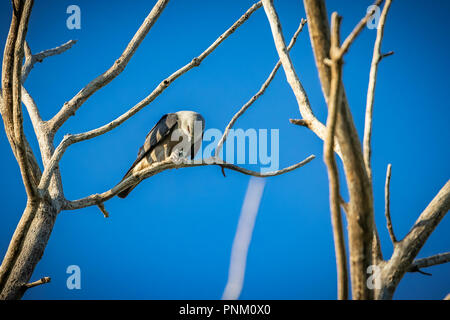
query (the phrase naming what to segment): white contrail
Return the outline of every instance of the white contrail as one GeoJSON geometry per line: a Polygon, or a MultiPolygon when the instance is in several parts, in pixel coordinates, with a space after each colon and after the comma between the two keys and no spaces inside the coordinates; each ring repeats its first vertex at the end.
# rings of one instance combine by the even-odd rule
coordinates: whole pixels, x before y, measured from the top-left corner
{"type": "Polygon", "coordinates": [[[232,248],[229,271],[228,280],[221,300],[235,300],[239,298],[243,285],[246,266],[247,255],[249,246],[251,240],[255,222],[261,200],[265,185],[265,179],[261,178],[251,177],[250,180],[242,208],[232,248]]]}

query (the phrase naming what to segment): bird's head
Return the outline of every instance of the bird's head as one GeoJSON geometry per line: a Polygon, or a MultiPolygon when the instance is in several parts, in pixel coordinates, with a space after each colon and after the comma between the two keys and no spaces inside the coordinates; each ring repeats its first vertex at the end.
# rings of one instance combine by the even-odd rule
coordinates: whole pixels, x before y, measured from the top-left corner
{"type": "Polygon", "coordinates": [[[191,111],[178,111],[176,113],[178,117],[179,125],[180,128],[188,138],[190,142],[191,141],[195,142],[201,140],[202,138],[205,125],[205,121],[203,117],[198,113],[191,111]]]}

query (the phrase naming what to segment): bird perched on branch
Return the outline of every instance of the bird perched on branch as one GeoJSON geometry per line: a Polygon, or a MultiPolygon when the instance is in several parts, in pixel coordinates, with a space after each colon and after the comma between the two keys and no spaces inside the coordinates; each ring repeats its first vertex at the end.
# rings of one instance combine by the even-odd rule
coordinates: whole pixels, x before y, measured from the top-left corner
{"type": "MultiPolygon", "coordinates": [[[[123,178],[122,181],[135,173],[148,167],[154,163],[162,161],[170,157],[175,153],[176,158],[185,158],[189,157],[193,160],[200,147],[203,136],[204,126],[205,122],[203,117],[198,113],[191,111],[180,111],[164,115],[150,131],[147,135],[144,145],[139,150],[137,158],[123,178]]],[[[138,184],[129,187],[118,194],[119,198],[125,198],[138,184]]]]}

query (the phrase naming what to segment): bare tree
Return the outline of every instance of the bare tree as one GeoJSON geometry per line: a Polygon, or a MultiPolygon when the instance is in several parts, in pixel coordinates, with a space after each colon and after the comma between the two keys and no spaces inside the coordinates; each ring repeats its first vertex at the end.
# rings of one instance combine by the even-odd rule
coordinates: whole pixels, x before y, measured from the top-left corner
{"type": "MultiPolygon", "coordinates": [[[[374,221],[373,200],[370,164],[370,140],[372,128],[372,115],[376,77],[378,65],[381,59],[393,53],[381,54],[380,50],[386,17],[392,1],[386,0],[380,17],[370,72],[364,140],[364,150],[361,144],[352,117],[342,81],[342,73],[343,57],[374,13],[374,9],[370,10],[341,44],[339,31],[341,18],[337,13],[333,13],[330,30],[326,8],[324,0],[304,0],[311,41],[324,97],[328,105],[328,116],[326,129],[314,116],[306,94],[287,52],[279,19],[273,4],[273,0],[263,0],[264,9],[270,24],[276,48],[282,62],[286,77],[296,97],[302,119],[290,121],[308,128],[324,141],[324,159],[328,169],[330,184],[330,199],[338,272],[338,298],[347,299],[347,270],[340,207],[344,208],[348,225],[350,276],[353,299],[391,299],[398,284],[406,272],[415,270],[421,265],[429,266],[450,261],[448,253],[414,262],[415,258],[429,236],[450,208],[450,181],[447,182],[419,217],[409,233],[402,240],[394,242],[394,253],[388,261],[383,259],[377,232],[374,221]],[[336,163],[332,151],[333,145],[343,164],[350,201],[346,204],[340,196],[336,163]],[[369,272],[374,266],[380,269],[375,275],[375,284],[372,288],[367,282],[371,280],[369,272]]],[[[388,202],[386,202],[386,215],[391,236],[393,235],[388,202]]],[[[386,199],[389,199],[390,166],[389,166],[386,188],[386,199]]],[[[377,0],[373,6],[380,6],[383,0],[377,0]]]]}
{"type": "MultiPolygon", "coordinates": [[[[52,231],[56,218],[61,211],[97,206],[104,215],[109,216],[104,203],[128,187],[165,170],[200,166],[215,165],[253,176],[266,177],[282,174],[303,166],[313,159],[313,155],[294,165],[274,172],[260,173],[242,168],[218,158],[222,146],[236,120],[264,93],[280,66],[284,69],[287,80],[295,95],[302,119],[290,121],[308,128],[324,141],[324,157],[328,170],[330,185],[330,199],[338,272],[338,297],[345,300],[348,296],[348,273],[340,208],[344,209],[348,225],[350,275],[353,299],[390,299],[404,274],[428,266],[450,261],[449,253],[413,261],[420,249],[450,207],[450,181],[445,185],[423,212],[404,239],[397,241],[393,233],[388,204],[390,173],[389,166],[386,187],[386,213],[390,233],[394,242],[394,254],[388,261],[383,260],[374,219],[373,200],[370,163],[370,138],[376,74],[379,62],[387,55],[380,52],[384,25],[391,1],[386,0],[380,20],[371,68],[367,104],[366,129],[362,148],[352,117],[342,81],[342,62],[344,56],[373,13],[369,12],[341,44],[339,34],[340,17],[334,12],[330,31],[324,0],[304,0],[313,50],[323,92],[329,111],[326,125],[321,123],[315,116],[305,91],[288,53],[306,21],[302,19],[299,28],[288,47],[285,42],[280,22],[272,0],[263,0],[254,4],[228,29],[202,53],[163,80],[140,102],[112,121],[98,128],[76,134],[66,135],[55,148],[55,134],[60,131],[63,125],[90,97],[117,77],[124,69],[167,5],[168,0],[158,0],[124,50],[110,68],[90,82],[60,108],[50,120],[41,119],[38,107],[28,91],[24,88],[24,84],[35,63],[67,50],[76,42],[70,41],[56,48],[33,54],[26,41],[27,27],[33,4],[33,0],[13,0],[12,18],[3,56],[0,109],[7,137],[19,167],[27,197],[27,204],[11,240],[0,269],[0,299],[20,299],[27,289],[51,281],[48,277],[30,283],[31,276],[44,251],[52,231]],[[213,157],[197,162],[188,161],[176,162],[171,158],[157,163],[131,176],[107,191],[70,201],[64,196],[59,161],[70,146],[105,134],[121,125],[153,101],[178,78],[199,65],[227,38],[261,7],[265,10],[280,60],[260,89],[236,114],[229,123],[213,157]],[[26,109],[36,135],[40,153],[40,160],[31,148],[23,129],[22,104],[26,109]],[[335,152],[341,159],[350,196],[349,203],[344,202],[340,195],[335,152]],[[380,286],[372,290],[367,284],[369,267],[376,265],[380,268],[380,286]]],[[[382,1],[378,0],[375,5],[380,5],[382,1]]]]}
{"type": "MultiPolygon", "coordinates": [[[[148,105],[155,99],[178,78],[201,63],[210,54],[257,10],[262,7],[261,2],[255,3],[229,28],[201,54],[163,80],[149,95],[116,119],[98,128],[77,134],[66,135],[55,149],[54,138],[65,122],[97,91],[108,84],[123,71],[137,49],[163,11],[169,0],[158,0],[123,52],[109,69],[90,82],[60,108],[50,120],[42,120],[35,101],[23,86],[28,75],[36,62],[41,62],[48,57],[68,50],[76,41],[70,41],[56,48],[33,54],[25,40],[30,15],[33,4],[33,0],[13,0],[13,6],[11,24],[5,47],[2,69],[1,113],[8,139],[19,166],[28,199],[26,207],[11,240],[0,269],[0,299],[19,299],[27,289],[51,281],[48,276],[29,284],[32,273],[44,252],[58,213],[64,210],[74,210],[96,205],[104,215],[109,216],[104,203],[128,187],[165,170],[210,165],[217,165],[223,169],[230,169],[249,175],[261,177],[269,177],[289,172],[306,164],[314,158],[313,154],[303,161],[278,171],[262,173],[249,170],[224,161],[216,156],[199,161],[175,161],[171,158],[157,163],[131,176],[109,190],[72,201],[65,199],[62,184],[62,177],[58,165],[64,153],[71,145],[103,135],[116,128],[148,105]],[[22,102],[26,107],[38,141],[43,169],[41,172],[37,157],[30,147],[23,130],[22,102]]],[[[257,97],[234,117],[228,126],[228,130],[253,102],[257,97]]],[[[222,144],[226,139],[228,131],[221,138],[222,144]]],[[[298,31],[293,39],[292,46],[298,35],[298,31]]]]}

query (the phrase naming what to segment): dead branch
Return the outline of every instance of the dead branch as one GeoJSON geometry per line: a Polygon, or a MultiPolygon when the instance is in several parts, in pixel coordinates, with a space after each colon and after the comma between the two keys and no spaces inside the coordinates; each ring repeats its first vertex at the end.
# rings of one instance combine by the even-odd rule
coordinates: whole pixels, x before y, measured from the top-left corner
{"type": "Polygon", "coordinates": [[[27,195],[31,199],[35,198],[36,194],[36,187],[28,160],[28,156],[26,146],[27,144],[23,129],[22,103],[21,92],[22,87],[21,80],[21,70],[24,53],[24,43],[28,27],[28,23],[34,1],[25,1],[22,8],[20,10],[20,22],[18,27],[17,36],[14,43],[13,73],[8,76],[12,77],[12,110],[13,116],[12,120],[13,124],[13,133],[12,138],[16,152],[16,157],[17,159],[27,195]]]}
{"type": "Polygon", "coordinates": [[[248,175],[258,177],[270,177],[280,175],[294,170],[303,166],[315,158],[315,156],[311,155],[304,160],[298,163],[280,170],[270,172],[262,173],[246,169],[223,161],[214,157],[209,158],[199,161],[188,161],[176,162],[171,158],[156,163],[145,169],[140,171],[124,180],[113,188],[100,194],[95,194],[78,200],[70,201],[66,200],[63,207],[63,210],[73,210],[100,204],[112,198],[125,189],[142,181],[143,180],[162,172],[166,170],[193,167],[215,165],[242,173],[248,175]]]}
{"type": "Polygon", "coordinates": [[[340,101],[340,88],[342,73],[342,57],[337,55],[340,44],[340,18],[335,12],[332,16],[332,22],[331,45],[330,51],[332,75],[331,82],[330,95],[328,99],[328,115],[326,125],[327,129],[324,144],[324,161],[327,167],[329,180],[330,200],[330,204],[335,248],[338,279],[338,300],[344,300],[348,299],[348,280],[347,259],[340,207],[340,192],[338,171],[335,156],[333,151],[336,122],[339,113],[340,101]]]}
{"type": "Polygon", "coordinates": [[[383,58],[394,53],[392,51],[383,55],[381,53],[381,44],[383,37],[387,14],[393,0],[386,0],[385,4],[381,13],[377,29],[377,34],[374,47],[369,77],[369,82],[367,94],[365,120],[363,144],[364,159],[369,180],[372,180],[372,173],[370,161],[371,161],[371,140],[372,130],[373,108],[374,104],[375,90],[378,68],[379,63],[383,58]]]}
{"type": "MultiPolygon", "coordinates": [[[[325,137],[326,128],[315,116],[311,108],[308,98],[295,70],[287,50],[282,30],[281,24],[279,20],[278,15],[273,5],[273,1],[268,0],[264,0],[263,4],[267,17],[269,21],[276,49],[283,67],[287,80],[293,91],[299,107],[300,112],[304,120],[309,120],[309,129],[312,131],[323,140],[325,137]]],[[[336,143],[335,150],[340,156],[341,152],[339,147],[336,143]]]]}
{"type": "Polygon", "coordinates": [[[34,282],[25,284],[24,287],[25,289],[29,289],[37,286],[51,282],[51,278],[49,277],[44,277],[34,282]]]}
{"type": "Polygon", "coordinates": [[[390,189],[391,169],[391,164],[388,164],[386,175],[385,190],[385,213],[387,224],[387,228],[392,242],[394,246],[397,242],[393,229],[390,212],[390,189]]]}
{"type": "MultiPolygon", "coordinates": [[[[374,249],[378,251],[380,247],[373,243],[378,239],[374,226],[372,189],[366,173],[360,142],[349,108],[343,85],[341,83],[341,111],[338,116],[336,126],[336,136],[341,152],[350,198],[347,215],[348,219],[351,281],[352,285],[352,295],[354,299],[369,299],[372,294],[366,285],[367,269],[372,264],[373,258],[372,253],[374,249]]],[[[327,102],[330,95],[331,71],[329,65],[330,59],[329,54],[331,46],[330,41],[330,33],[325,3],[320,0],[304,0],[311,40],[324,96],[327,102]]],[[[339,52],[341,56],[345,53],[361,31],[365,23],[373,12],[368,12],[344,41],[339,52]]],[[[380,251],[374,256],[381,256],[380,251]]],[[[382,2],[378,0],[376,4],[382,2]]]]}
{"type": "Polygon", "coordinates": [[[404,239],[398,242],[394,249],[394,252],[391,258],[382,268],[381,277],[383,281],[383,287],[377,292],[376,299],[391,299],[399,282],[403,276],[408,270],[419,252],[432,232],[433,232],[450,208],[450,179],[447,182],[429,204],[416,221],[414,225],[404,239]]]}
{"type": "Polygon", "coordinates": [[[24,65],[22,67],[22,84],[24,83],[36,62],[43,62],[44,59],[51,56],[58,55],[66,51],[72,47],[77,41],[75,40],[71,40],[57,47],[50,49],[45,50],[35,54],[32,54],[27,42],[25,42],[25,57],[26,57],[24,65]]]}
{"type": "MultiPolygon", "coordinates": [[[[263,84],[258,92],[235,114],[226,127],[224,132],[216,148],[215,152],[215,156],[218,157],[230,130],[238,119],[238,118],[242,116],[245,112],[260,96],[264,94],[265,91],[272,81],[281,65],[281,61],[278,61],[269,76],[263,84]]],[[[301,32],[306,21],[306,20],[302,18],[300,24],[297,30],[294,34],[287,48],[289,52],[294,45],[300,33],[301,32]]]]}
{"type": "Polygon", "coordinates": [[[422,268],[424,268],[432,266],[446,263],[450,262],[450,252],[447,252],[439,254],[428,257],[415,260],[408,269],[408,272],[416,272],[422,268]]]}

